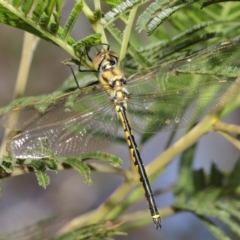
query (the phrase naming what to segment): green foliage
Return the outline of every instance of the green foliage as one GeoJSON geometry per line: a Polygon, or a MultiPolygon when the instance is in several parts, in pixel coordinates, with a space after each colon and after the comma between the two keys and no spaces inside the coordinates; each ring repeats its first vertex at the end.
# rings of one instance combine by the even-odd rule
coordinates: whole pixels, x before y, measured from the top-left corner
{"type": "Polygon", "coordinates": [[[22,229],[4,235],[0,235],[0,239],[3,240],[7,239],[10,240],[14,240],[18,239],[25,240],[40,240],[44,239],[59,240],[102,240],[100,239],[113,240],[112,236],[127,235],[117,229],[118,225],[115,225],[111,222],[101,222],[97,224],[93,224],[83,227],[75,229],[69,233],[59,234],[59,236],[49,238],[48,230],[49,226],[53,226],[58,223],[60,219],[56,217],[52,217],[45,219],[28,226],[22,229]]]}
{"type": "MultiPolygon", "coordinates": [[[[235,46],[231,51],[226,51],[225,60],[221,62],[224,51],[211,55],[217,47],[208,48],[204,51],[203,58],[196,59],[192,58],[192,64],[174,66],[175,73],[170,77],[174,78],[178,74],[189,80],[192,74],[198,74],[198,81],[202,80],[207,81],[209,76],[216,75],[224,75],[228,80],[240,75],[239,62],[239,47],[240,30],[239,26],[240,12],[239,2],[234,2],[209,0],[204,2],[192,1],[167,1],[129,0],[125,1],[117,0],[94,1],[94,10],[90,9],[87,1],[77,0],[65,24],[60,26],[63,4],[61,0],[36,1],[28,0],[23,1],[17,0],[8,1],[0,0],[0,22],[29,32],[62,48],[73,57],[79,60],[84,53],[84,48],[93,46],[99,43],[108,43],[106,33],[120,51],[120,61],[124,61],[126,76],[141,71],[147,74],[148,68],[158,64],[164,64],[153,68],[167,70],[171,73],[172,68],[164,69],[165,62],[175,60],[205,48],[210,45],[218,44],[224,41],[234,40],[235,46]],[[71,32],[80,14],[84,14],[95,33],[75,41],[71,36],[71,32]],[[151,35],[145,42],[141,41],[139,33],[151,35]],[[102,5],[110,7],[109,12],[104,12],[102,5]],[[210,58],[205,59],[210,48],[210,58]],[[121,28],[116,22],[121,21],[121,28]]],[[[182,154],[179,171],[179,178],[174,188],[175,202],[173,206],[168,206],[175,212],[188,211],[196,215],[208,228],[217,239],[230,239],[224,231],[218,227],[215,219],[219,220],[228,227],[240,238],[240,232],[238,226],[240,218],[239,190],[240,184],[239,180],[240,160],[237,161],[235,166],[229,174],[220,171],[216,165],[212,164],[211,172],[207,175],[203,170],[191,170],[196,150],[196,144],[182,154]]],[[[124,176],[126,181],[94,214],[93,220],[117,219],[126,208],[143,197],[142,191],[135,191],[131,196],[133,173],[127,170],[120,171],[121,161],[118,157],[106,153],[96,152],[82,155],[78,157],[55,157],[39,160],[17,160],[10,157],[3,157],[0,166],[1,177],[9,176],[17,168],[23,170],[23,172],[34,171],[40,186],[45,187],[51,182],[46,171],[57,171],[63,168],[74,168],[84,177],[87,184],[91,184],[90,169],[101,171],[100,167],[96,168],[86,160],[93,159],[106,161],[113,166],[102,170],[124,176]],[[110,217],[106,216],[106,210],[112,213],[110,217]]],[[[70,87],[75,87],[74,78],[70,77],[61,87],[52,94],[41,96],[16,99],[6,107],[0,109],[0,115],[16,107],[26,108],[30,105],[35,107],[35,114],[45,113],[51,105],[55,104],[56,99],[64,98],[70,87]]],[[[79,223],[79,227],[69,230],[69,232],[53,239],[100,239],[110,237],[118,233],[114,227],[103,224],[91,225],[86,225],[79,223]]],[[[98,77],[92,75],[78,74],[77,78],[81,87],[92,85],[98,77]]],[[[152,178],[158,176],[175,155],[168,160],[154,168],[148,168],[152,178]]],[[[153,134],[145,132],[142,136],[142,142],[148,140],[153,134]]],[[[166,113],[169,111],[163,103],[157,108],[166,113]]],[[[73,93],[68,107],[77,99],[78,95],[73,93]]],[[[137,218],[133,227],[141,224],[142,218],[137,218]]],[[[206,96],[206,101],[202,105],[207,104],[214,96],[206,96]]],[[[239,98],[234,99],[235,108],[239,106],[239,98]]],[[[156,121],[149,121],[149,130],[156,121]]],[[[42,149],[46,154],[45,144],[43,139],[42,149]]],[[[172,100],[174,104],[178,103],[179,97],[172,100]]],[[[203,129],[202,135],[212,129],[203,129]]],[[[194,97],[195,91],[187,92],[194,97]]],[[[229,106],[225,106],[224,111],[228,112],[229,106]]],[[[82,63],[89,67],[84,58],[82,63]]],[[[182,108],[190,106],[186,103],[182,108]]],[[[122,138],[117,138],[120,143],[122,138]]],[[[167,146],[172,141],[169,139],[167,146]]],[[[67,59],[66,64],[70,63],[67,59]]]]}
{"type": "Polygon", "coordinates": [[[181,211],[187,211],[192,213],[199,217],[217,239],[230,239],[224,231],[219,228],[218,223],[213,219],[218,219],[240,238],[240,233],[238,225],[240,218],[239,190],[240,182],[239,178],[236,174],[239,170],[240,158],[236,163],[233,171],[229,174],[221,172],[214,163],[212,163],[211,170],[209,175],[205,174],[202,169],[196,170],[193,171],[191,167],[193,162],[196,145],[193,146],[182,154],[179,171],[179,179],[175,187],[175,198],[176,202],[174,203],[173,207],[176,212],[181,211]]]}
{"type": "Polygon", "coordinates": [[[81,1],[77,1],[75,7],[73,8],[69,18],[63,30],[62,37],[64,39],[66,39],[69,35],[79,15],[81,11],[83,6],[83,2],[81,1]]]}
{"type": "Polygon", "coordinates": [[[137,23],[137,29],[140,31],[146,28],[148,34],[150,35],[155,31],[157,27],[161,24],[173,14],[183,8],[190,4],[192,4],[198,1],[199,0],[191,1],[165,1],[157,0],[148,7],[140,16],[137,23]]]}
{"type": "Polygon", "coordinates": [[[113,155],[100,152],[96,152],[94,153],[90,153],[84,154],[77,158],[75,157],[68,158],[58,157],[57,160],[58,162],[67,164],[78,171],[81,175],[85,177],[85,182],[90,185],[92,182],[90,176],[90,169],[86,163],[82,161],[85,161],[91,159],[96,159],[106,161],[115,167],[120,167],[122,163],[121,159],[113,155]]]}
{"type": "MultiPolygon", "coordinates": [[[[81,1],[77,1],[76,5],[73,12],[70,16],[64,29],[60,28],[60,23],[62,7],[62,0],[51,0],[45,1],[41,0],[35,1],[6,1],[2,0],[0,3],[0,22],[7,24],[13,27],[16,27],[29,32],[43,39],[51,42],[59,46],[67,51],[72,50],[70,47],[74,42],[72,38],[68,36],[78,15],[81,10],[81,1]]],[[[68,52],[74,56],[74,51],[68,52]]]]}
{"type": "Polygon", "coordinates": [[[126,235],[122,232],[116,230],[118,229],[115,229],[115,226],[111,224],[109,225],[106,223],[98,223],[100,224],[95,224],[80,228],[76,229],[75,229],[70,233],[62,234],[61,236],[53,238],[53,240],[99,240],[104,239],[109,240],[113,239],[112,236],[121,235],[126,235]]]}
{"type": "MultiPolygon", "coordinates": [[[[103,20],[102,20],[104,24],[108,24],[116,20],[118,17],[123,16],[135,7],[138,6],[139,6],[145,1],[139,0],[131,0],[129,1],[124,1],[121,3],[117,5],[113,4],[111,5],[115,7],[114,8],[112,11],[107,12],[104,16],[103,20]]],[[[107,2],[110,4],[110,1],[107,2]]]]}
{"type": "Polygon", "coordinates": [[[85,177],[85,182],[90,185],[92,182],[90,176],[90,169],[85,161],[92,159],[95,159],[105,161],[115,167],[121,167],[122,163],[121,159],[113,155],[100,152],[90,153],[84,154],[78,157],[59,157],[55,159],[45,159],[37,161],[33,159],[21,160],[17,160],[9,156],[4,156],[0,164],[0,174],[1,172],[0,178],[6,177],[6,174],[10,174],[13,173],[14,169],[18,168],[23,170],[25,168],[24,172],[34,171],[36,175],[39,185],[45,188],[50,184],[50,179],[46,172],[49,170],[57,172],[59,168],[58,163],[61,167],[68,168],[70,167],[78,171],[81,175],[85,177]]]}
{"type": "Polygon", "coordinates": [[[76,42],[73,46],[76,52],[81,53],[79,54],[81,57],[81,54],[85,54],[85,52],[80,50],[82,49],[82,48],[94,46],[101,43],[101,34],[99,33],[95,33],[97,34],[93,34],[76,42]]]}

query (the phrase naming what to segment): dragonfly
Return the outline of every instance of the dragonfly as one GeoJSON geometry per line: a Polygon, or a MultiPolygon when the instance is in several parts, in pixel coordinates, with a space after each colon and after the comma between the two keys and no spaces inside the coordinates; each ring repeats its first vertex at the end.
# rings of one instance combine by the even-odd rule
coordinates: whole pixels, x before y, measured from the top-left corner
{"type": "Polygon", "coordinates": [[[134,137],[133,129],[140,132],[172,131],[196,122],[208,113],[220,110],[239,93],[240,86],[235,84],[235,80],[240,74],[240,41],[228,41],[209,47],[196,53],[178,60],[141,70],[127,79],[118,65],[118,55],[110,49],[109,45],[104,45],[97,52],[93,59],[87,54],[88,59],[92,62],[94,72],[98,73],[98,83],[68,93],[58,98],[51,103],[47,102],[43,111],[38,106],[45,105],[44,101],[23,107],[16,107],[2,116],[0,122],[4,127],[19,131],[19,133],[8,141],[7,148],[8,153],[18,159],[42,159],[60,156],[64,157],[77,156],[85,153],[97,151],[109,145],[116,137],[118,130],[119,122],[122,126],[131,157],[135,166],[146,197],[152,219],[157,228],[161,228],[161,219],[151,186],[149,182],[139,150],[134,137]]]}

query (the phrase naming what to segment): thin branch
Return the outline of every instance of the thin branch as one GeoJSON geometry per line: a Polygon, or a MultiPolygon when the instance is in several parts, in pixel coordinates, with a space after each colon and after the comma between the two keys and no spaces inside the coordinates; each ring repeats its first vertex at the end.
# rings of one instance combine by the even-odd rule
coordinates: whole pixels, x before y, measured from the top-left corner
{"type": "MultiPolygon", "coordinates": [[[[98,33],[101,33],[102,37],[101,38],[102,43],[108,43],[104,28],[102,24],[98,21],[94,24],[96,24],[96,29],[94,30],[98,33]]],[[[100,0],[94,0],[95,10],[95,11],[100,13],[101,11],[101,7],[100,0]]]]}
{"type": "Polygon", "coordinates": [[[211,114],[206,117],[197,125],[185,135],[180,139],[172,146],[165,151],[157,158],[150,163],[146,168],[149,177],[150,176],[154,175],[156,176],[160,174],[166,166],[168,164],[179,154],[181,153],[196,142],[204,135],[210,131],[212,130],[212,123],[217,120],[215,119],[217,118],[215,114],[211,114]]]}
{"type": "Polygon", "coordinates": [[[240,141],[235,138],[230,134],[226,132],[220,131],[217,132],[225,138],[236,147],[240,150],[240,141]]]}
{"type": "Polygon", "coordinates": [[[232,124],[228,124],[221,121],[219,121],[213,126],[214,128],[214,130],[219,131],[231,132],[240,134],[240,126],[232,124]]]}
{"type": "Polygon", "coordinates": [[[120,175],[127,179],[133,178],[131,176],[131,172],[128,170],[127,170],[120,168],[114,167],[112,166],[99,163],[91,162],[93,163],[88,163],[89,167],[90,165],[91,170],[96,170],[98,172],[108,173],[112,173],[118,175],[120,175]]]}
{"type": "Polygon", "coordinates": [[[126,27],[124,31],[123,40],[121,45],[121,49],[119,57],[119,62],[121,62],[124,58],[126,54],[127,49],[130,36],[131,35],[132,27],[136,14],[138,7],[139,6],[135,6],[130,12],[127,23],[126,22],[126,27]]]}
{"type": "Polygon", "coordinates": [[[59,233],[64,233],[69,231],[74,228],[85,225],[98,222],[104,219],[113,219],[120,214],[118,213],[123,211],[123,201],[130,190],[129,183],[124,182],[121,186],[119,186],[111,196],[102,204],[95,210],[75,218],[67,223],[65,226],[63,226],[59,233]]]}

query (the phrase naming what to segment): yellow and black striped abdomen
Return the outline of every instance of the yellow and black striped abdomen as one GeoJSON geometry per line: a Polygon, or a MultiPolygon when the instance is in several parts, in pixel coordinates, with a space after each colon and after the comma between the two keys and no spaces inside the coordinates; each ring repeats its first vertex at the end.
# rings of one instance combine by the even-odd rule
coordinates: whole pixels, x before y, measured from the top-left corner
{"type": "Polygon", "coordinates": [[[157,208],[148,178],[139,152],[138,149],[134,136],[132,132],[131,127],[126,116],[126,108],[120,103],[115,106],[116,111],[122,124],[127,142],[129,149],[131,158],[134,164],[136,169],[139,176],[140,182],[142,183],[145,194],[153,220],[157,228],[161,228],[161,220],[160,215],[157,208]]]}

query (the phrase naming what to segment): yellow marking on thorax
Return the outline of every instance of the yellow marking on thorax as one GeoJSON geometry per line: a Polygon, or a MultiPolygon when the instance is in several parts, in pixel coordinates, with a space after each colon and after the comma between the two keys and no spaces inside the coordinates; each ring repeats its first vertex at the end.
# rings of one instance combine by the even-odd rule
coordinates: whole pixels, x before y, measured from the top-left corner
{"type": "Polygon", "coordinates": [[[122,93],[127,90],[124,89],[126,89],[120,81],[120,80],[124,78],[124,76],[119,68],[115,67],[115,68],[110,69],[103,72],[99,74],[99,77],[100,81],[108,95],[110,96],[110,98],[115,100],[115,102],[123,101],[125,97],[126,96],[122,93]],[[110,86],[112,81],[112,84],[114,81],[114,87],[110,86]]]}
{"type": "Polygon", "coordinates": [[[104,81],[108,82],[106,81],[115,80],[119,80],[124,77],[124,76],[119,68],[115,67],[115,68],[107,70],[101,73],[100,72],[100,76],[104,81]]]}

